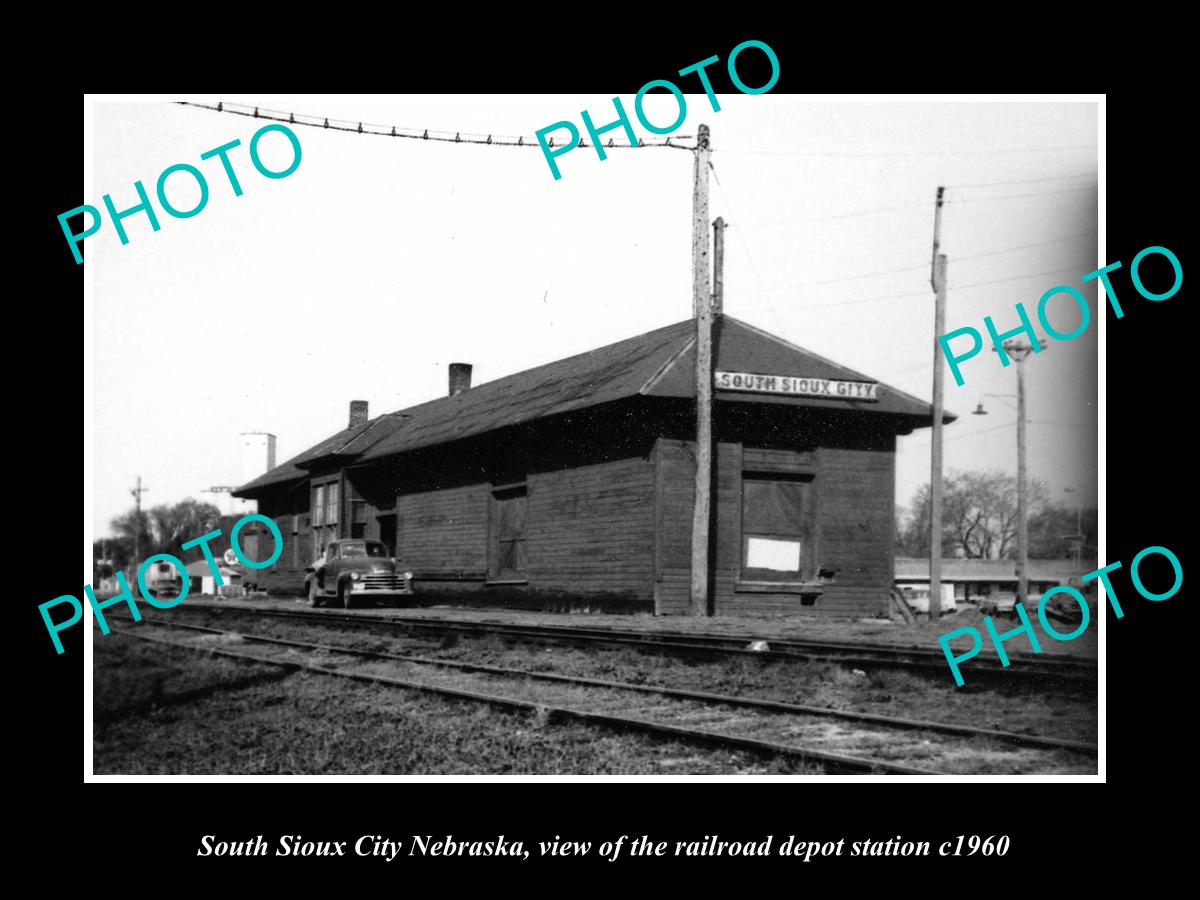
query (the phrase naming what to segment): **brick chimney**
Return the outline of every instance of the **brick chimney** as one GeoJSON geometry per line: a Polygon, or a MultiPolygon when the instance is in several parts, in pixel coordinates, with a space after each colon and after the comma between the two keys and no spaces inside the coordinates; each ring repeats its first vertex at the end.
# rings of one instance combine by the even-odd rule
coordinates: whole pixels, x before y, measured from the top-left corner
{"type": "Polygon", "coordinates": [[[348,427],[354,427],[366,423],[369,417],[368,412],[368,402],[364,400],[351,400],[349,406],[349,423],[348,427]]]}
{"type": "Polygon", "coordinates": [[[471,389],[472,365],[465,363],[449,363],[449,395],[453,396],[471,389]]]}

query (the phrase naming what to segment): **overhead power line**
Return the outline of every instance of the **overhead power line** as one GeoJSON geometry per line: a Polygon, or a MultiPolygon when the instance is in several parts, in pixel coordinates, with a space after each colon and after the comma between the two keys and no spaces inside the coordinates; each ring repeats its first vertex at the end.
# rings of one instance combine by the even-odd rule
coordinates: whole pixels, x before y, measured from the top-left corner
{"type": "MultiPolygon", "coordinates": [[[[918,210],[928,211],[931,202],[927,199],[911,203],[880,207],[822,216],[805,217],[777,222],[759,223],[750,223],[743,226],[751,229],[770,228],[783,228],[880,214],[918,210]]],[[[970,196],[962,197],[951,195],[943,199],[946,205],[966,206],[974,203],[995,202],[1097,190],[1096,184],[1083,187],[1059,190],[1035,191],[1019,194],[991,196],[970,196]]]]}
{"type": "MultiPolygon", "coordinates": [[[[769,288],[745,289],[734,292],[734,294],[771,293],[805,287],[820,286],[861,279],[928,269],[928,265],[923,263],[914,266],[814,281],[793,283],[769,288]]],[[[964,261],[977,259],[1089,237],[1095,236],[1095,232],[1057,239],[1033,243],[1014,247],[957,257],[954,259],[964,261]]],[[[1013,278],[949,286],[951,290],[997,283],[1045,274],[1055,274],[1065,269],[1048,272],[1017,276],[1013,278]]],[[[909,294],[893,294],[886,297],[928,295],[928,291],[909,294]]],[[[845,302],[869,302],[866,300],[854,300],[845,302]]]]}
{"type": "Polygon", "coordinates": [[[1098,178],[1098,173],[1093,172],[1031,179],[1021,179],[983,183],[963,184],[954,184],[948,185],[948,189],[980,188],[1004,186],[1022,184],[1040,183],[1081,178],[1098,178]]]}
{"type": "Polygon", "coordinates": [[[1090,185],[1082,187],[1047,191],[1038,191],[1019,194],[1004,195],[992,197],[983,196],[951,197],[945,202],[949,203],[970,204],[982,202],[1004,201],[1036,197],[1098,190],[1098,185],[1090,185]]]}
{"type": "MultiPolygon", "coordinates": [[[[972,438],[1003,429],[1010,429],[1015,428],[1016,420],[1001,423],[977,430],[952,433],[943,438],[944,442],[968,438],[972,438]]],[[[920,430],[908,435],[902,436],[909,441],[905,444],[897,443],[897,451],[911,448],[911,443],[931,437],[931,430],[920,430]]]]}
{"type": "MultiPolygon", "coordinates": [[[[764,289],[762,277],[750,251],[749,245],[744,236],[741,229],[736,224],[733,228],[735,236],[741,244],[752,271],[759,285],[760,291],[764,289]]],[[[723,188],[715,168],[710,160],[709,167],[723,199],[730,218],[737,222],[730,200],[723,188]]],[[[782,333],[784,329],[784,325],[768,294],[765,299],[772,314],[782,333]]]]}
{"type": "Polygon", "coordinates": [[[928,210],[931,204],[927,199],[914,203],[881,207],[822,216],[805,217],[778,222],[760,223],[749,223],[743,226],[751,229],[788,227],[796,225],[825,222],[839,219],[843,219],[916,209],[928,210]]]}
{"type": "Polygon", "coordinates": [[[1054,147],[1028,148],[987,148],[963,150],[923,151],[873,151],[865,152],[843,151],[784,151],[737,148],[722,149],[724,153],[802,157],[858,158],[899,157],[934,157],[949,156],[1062,152],[1076,150],[1097,150],[1097,145],[1065,145],[1054,147]]]}
{"type": "MultiPolygon", "coordinates": [[[[1013,420],[977,430],[959,432],[945,437],[943,441],[947,441],[976,437],[991,432],[1003,429],[1014,429],[1017,423],[1013,420]]],[[[1089,424],[1067,423],[1061,423],[1041,421],[1027,420],[1027,424],[1033,424],[1043,426],[1081,427],[1086,428],[1095,427],[1089,424]]],[[[904,437],[917,439],[929,437],[931,432],[923,430],[904,437]]]]}
{"type": "Polygon", "coordinates": [[[1096,237],[1098,233],[1093,231],[1051,240],[1043,241],[997,250],[962,256],[955,255],[954,262],[983,258],[1010,252],[1044,246],[1090,237],[1096,237]]]}
{"type": "MultiPolygon", "coordinates": [[[[464,144],[541,148],[536,137],[457,131],[447,131],[375,124],[362,121],[344,120],[238,104],[220,102],[214,105],[187,101],[176,101],[179,105],[309,127],[385,137],[464,144]]],[[[673,135],[664,139],[642,139],[635,145],[610,140],[602,145],[604,149],[629,149],[662,147],[692,151],[696,148],[683,142],[694,139],[692,135],[673,135]]],[[[574,145],[583,149],[595,146],[581,139],[574,145]]],[[[555,147],[554,138],[549,138],[548,146],[555,147]]]]}
{"type": "MultiPolygon", "coordinates": [[[[781,307],[783,309],[810,309],[837,306],[848,306],[890,300],[922,297],[927,299],[932,296],[930,290],[903,293],[898,293],[858,299],[832,301],[809,304],[788,304],[781,307]]],[[[1026,274],[1004,278],[963,284],[949,285],[947,290],[956,291],[1022,280],[1065,272],[1076,272],[1078,268],[1063,268],[1059,269],[1026,274]]],[[[736,294],[743,294],[747,292],[740,291],[736,294]]]]}
{"type": "MultiPolygon", "coordinates": [[[[742,290],[735,292],[739,294],[756,293],[769,293],[803,287],[820,286],[893,274],[901,274],[912,271],[926,271],[929,264],[924,262],[913,266],[903,267],[813,281],[791,283],[776,287],[742,290]]],[[[963,256],[955,256],[956,262],[983,258],[1021,250],[1056,244],[1087,237],[1096,237],[1096,231],[1071,236],[963,256]]]]}

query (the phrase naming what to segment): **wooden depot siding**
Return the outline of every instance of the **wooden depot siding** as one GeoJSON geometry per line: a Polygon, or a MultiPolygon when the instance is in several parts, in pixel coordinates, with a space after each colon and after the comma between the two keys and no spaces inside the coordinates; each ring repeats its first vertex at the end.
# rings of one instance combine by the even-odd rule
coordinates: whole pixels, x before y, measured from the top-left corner
{"type": "Polygon", "coordinates": [[[312,534],[310,525],[311,517],[308,513],[278,513],[283,501],[259,500],[259,511],[273,520],[279,529],[284,541],[283,551],[274,565],[253,575],[248,574],[248,579],[273,594],[288,595],[302,594],[304,590],[304,569],[311,561],[312,534]]]}
{"type": "Polygon", "coordinates": [[[437,590],[447,583],[459,588],[465,583],[481,584],[486,577],[487,561],[489,483],[476,483],[458,486],[399,494],[396,502],[397,524],[397,556],[408,569],[414,572],[414,582],[419,590],[437,590]]]}
{"type": "MultiPolygon", "coordinates": [[[[693,442],[665,438],[657,440],[655,450],[658,508],[656,512],[657,548],[655,595],[655,611],[659,614],[686,614],[689,610],[692,518],[694,499],[695,458],[693,442]]],[[[718,448],[713,465],[724,456],[718,448]]]]}
{"type": "Polygon", "coordinates": [[[608,608],[629,607],[653,610],[655,512],[653,463],[641,456],[534,474],[528,480],[527,548],[530,590],[551,599],[577,595],[586,602],[593,601],[608,608]]]}
{"type": "MultiPolygon", "coordinates": [[[[894,438],[879,439],[862,436],[854,447],[819,447],[815,451],[747,447],[735,442],[719,442],[713,459],[716,481],[714,497],[715,532],[709,558],[712,571],[711,609],[715,615],[762,614],[813,614],[847,616],[882,614],[892,581],[894,466],[894,438]],[[738,591],[741,556],[741,479],[744,472],[814,475],[810,502],[815,503],[816,566],[833,574],[821,584],[822,596],[812,605],[804,606],[796,593],[750,593],[738,591]]],[[[657,539],[656,543],[655,608],[659,614],[688,614],[690,609],[691,533],[695,467],[693,442],[660,438],[655,449],[657,539]]]]}
{"type": "Polygon", "coordinates": [[[886,613],[888,592],[893,583],[894,509],[895,471],[894,438],[889,438],[889,449],[821,448],[819,452],[821,512],[821,567],[837,570],[832,581],[824,585],[824,595],[818,604],[825,613],[837,615],[881,615],[886,613]]]}
{"type": "Polygon", "coordinates": [[[525,534],[527,566],[527,584],[488,584],[489,522],[492,482],[400,494],[397,499],[397,552],[404,565],[414,572],[414,586],[422,593],[492,599],[514,606],[541,608],[653,608],[654,479],[650,460],[637,457],[576,466],[556,471],[530,473],[526,479],[527,503],[525,534]]]}

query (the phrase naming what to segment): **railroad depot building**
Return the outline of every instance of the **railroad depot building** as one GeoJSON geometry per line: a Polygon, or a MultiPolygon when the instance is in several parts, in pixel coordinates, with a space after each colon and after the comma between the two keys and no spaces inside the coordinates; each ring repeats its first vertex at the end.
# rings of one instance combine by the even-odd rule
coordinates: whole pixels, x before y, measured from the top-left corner
{"type": "MultiPolygon", "coordinates": [[[[236,490],[277,523],[284,537],[284,553],[259,581],[274,593],[302,593],[305,567],[336,537],[379,538],[413,574],[417,598],[445,603],[449,599],[533,609],[598,609],[676,614],[688,612],[694,487],[695,387],[694,322],[689,320],[472,388],[467,365],[451,364],[449,396],[370,419],[366,402],[352,401],[348,427],[236,490]]],[[[792,612],[850,616],[884,614],[893,578],[895,444],[897,436],[933,424],[930,405],[730,317],[718,315],[714,327],[714,470],[710,562],[710,612],[719,615],[792,612]]]]}

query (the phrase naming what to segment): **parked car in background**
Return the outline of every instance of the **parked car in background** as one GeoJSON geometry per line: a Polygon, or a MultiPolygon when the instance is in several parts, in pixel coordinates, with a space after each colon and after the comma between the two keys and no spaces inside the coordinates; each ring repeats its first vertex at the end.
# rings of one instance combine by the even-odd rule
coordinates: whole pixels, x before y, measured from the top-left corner
{"type": "Polygon", "coordinates": [[[400,598],[412,595],[412,572],[402,571],[399,561],[389,555],[383,542],[360,539],[331,541],[323,556],[306,569],[305,586],[310,605],[316,607],[330,603],[345,608],[380,600],[396,601],[400,598]]]}
{"type": "Polygon", "coordinates": [[[1016,593],[1009,591],[994,591],[979,598],[978,605],[980,613],[987,615],[1015,615],[1014,608],[1016,601],[1016,593]]]}
{"type": "MultiPolygon", "coordinates": [[[[919,584],[905,585],[899,588],[910,608],[915,612],[929,613],[930,587],[929,583],[919,584]]],[[[944,614],[956,612],[956,604],[953,584],[943,583],[941,587],[941,596],[940,611],[944,614]]]]}
{"type": "MultiPolygon", "coordinates": [[[[1052,596],[1044,605],[1044,611],[1047,618],[1056,622],[1073,626],[1079,625],[1083,619],[1083,610],[1077,600],[1065,592],[1061,592],[1052,596]]],[[[1035,594],[1031,593],[1025,608],[1032,619],[1041,603],[1042,593],[1035,594]]],[[[1095,618],[1095,611],[1094,598],[1084,595],[1088,606],[1089,619],[1095,618]]]]}

